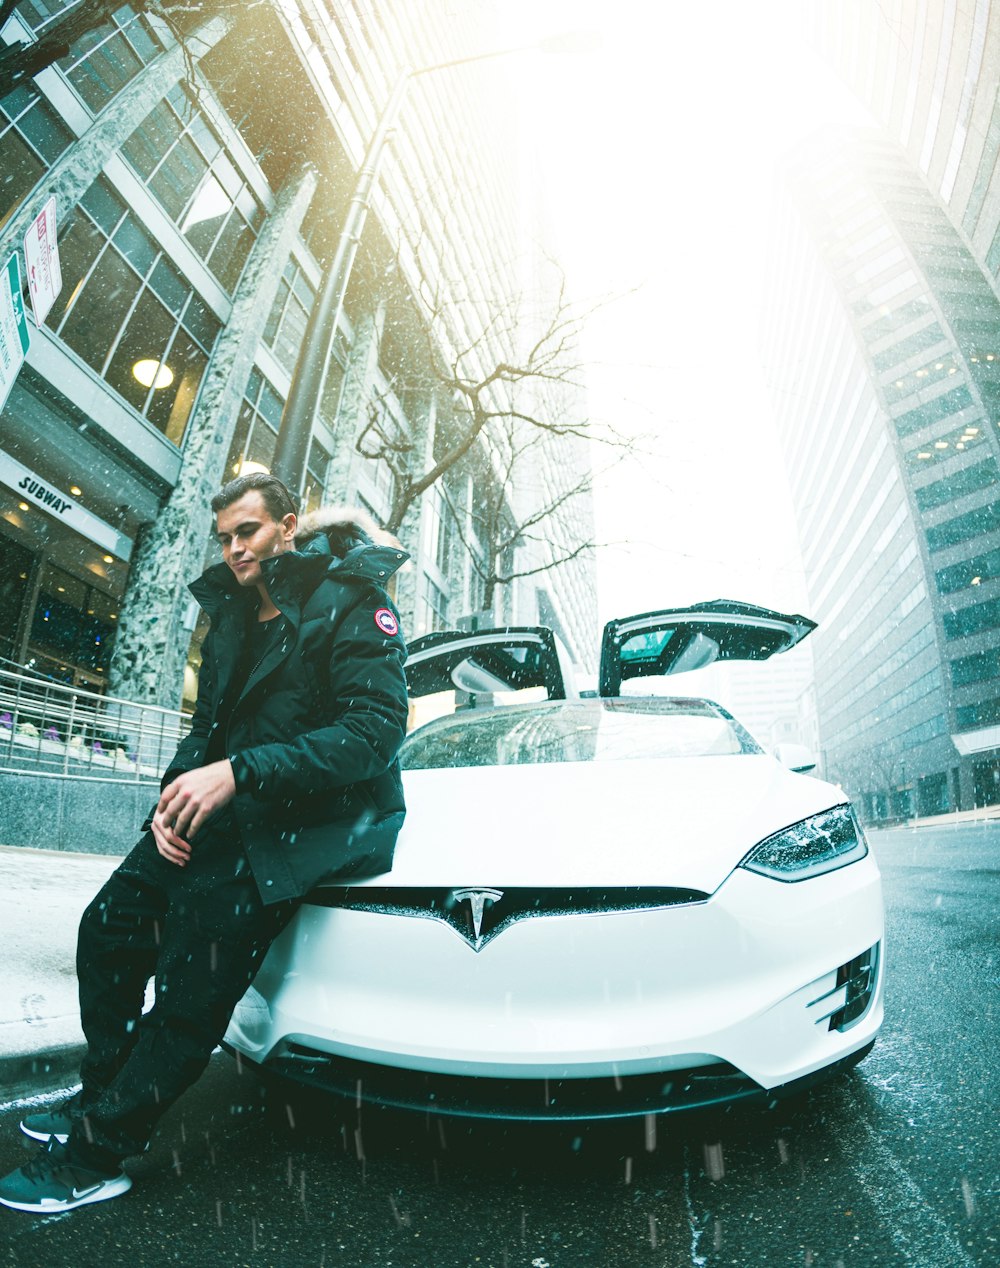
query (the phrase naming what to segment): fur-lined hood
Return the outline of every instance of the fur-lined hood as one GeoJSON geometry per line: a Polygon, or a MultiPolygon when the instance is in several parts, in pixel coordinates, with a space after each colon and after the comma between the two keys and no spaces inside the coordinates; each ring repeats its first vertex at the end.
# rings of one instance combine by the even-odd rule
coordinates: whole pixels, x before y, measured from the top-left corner
{"type": "Polygon", "coordinates": [[[332,554],[342,558],[358,546],[373,545],[387,547],[401,551],[402,545],[395,536],[379,527],[371,515],[361,508],[342,505],[330,505],[305,514],[299,519],[295,539],[295,549],[300,550],[309,542],[321,534],[326,537],[332,554]]]}
{"type": "MultiPolygon", "coordinates": [[[[388,579],[409,558],[397,539],[378,526],[370,515],[361,508],[330,506],[305,515],[299,520],[293,549],[263,560],[260,567],[272,598],[286,615],[298,600],[294,597],[305,588],[311,590],[325,574],[343,580],[366,580],[384,588],[388,579]]],[[[227,564],[219,563],[211,567],[188,587],[201,606],[212,615],[222,603],[241,596],[245,599],[253,597],[243,592],[227,564]]]]}

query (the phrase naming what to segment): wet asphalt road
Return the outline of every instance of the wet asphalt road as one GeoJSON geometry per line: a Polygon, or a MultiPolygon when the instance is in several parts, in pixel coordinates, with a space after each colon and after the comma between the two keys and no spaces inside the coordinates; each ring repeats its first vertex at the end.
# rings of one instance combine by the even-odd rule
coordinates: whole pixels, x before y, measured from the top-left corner
{"type": "MultiPolygon", "coordinates": [[[[184,1265],[329,1265],[428,1268],[722,1267],[963,1268],[1000,1265],[1000,1097],[996,1075],[1000,828],[998,824],[873,834],[873,841],[887,883],[889,992],[883,1037],[865,1064],[802,1100],[771,1110],[743,1110],[557,1130],[440,1119],[347,1107],[305,1093],[274,1094],[219,1054],[203,1079],[165,1119],[150,1154],[129,1165],[136,1187],[123,1199],[43,1218],[0,1208],[0,1263],[42,1268],[184,1265]]],[[[0,1167],[5,1172],[31,1155],[16,1129],[21,1110],[0,1112],[0,1167]]]]}

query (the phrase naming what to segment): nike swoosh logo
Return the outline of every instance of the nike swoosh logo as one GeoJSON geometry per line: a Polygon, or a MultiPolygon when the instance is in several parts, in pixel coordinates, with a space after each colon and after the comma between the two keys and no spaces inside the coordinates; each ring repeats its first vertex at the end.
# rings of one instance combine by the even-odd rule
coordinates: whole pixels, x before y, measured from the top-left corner
{"type": "Polygon", "coordinates": [[[74,1186],[72,1193],[73,1199],[77,1200],[91,1193],[95,1192],[101,1188],[103,1184],[98,1183],[83,1189],[78,1190],[74,1186]]]}

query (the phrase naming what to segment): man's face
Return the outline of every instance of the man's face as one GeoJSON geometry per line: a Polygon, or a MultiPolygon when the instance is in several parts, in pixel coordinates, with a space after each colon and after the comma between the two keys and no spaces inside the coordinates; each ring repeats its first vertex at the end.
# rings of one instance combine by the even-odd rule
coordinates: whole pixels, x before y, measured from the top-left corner
{"type": "Polygon", "coordinates": [[[221,546],[224,562],[230,567],[241,587],[255,585],[262,580],[260,561],[291,548],[293,544],[297,518],[291,513],[276,522],[268,511],[262,494],[257,490],[250,490],[235,502],[219,511],[216,518],[216,536],[221,546]]]}

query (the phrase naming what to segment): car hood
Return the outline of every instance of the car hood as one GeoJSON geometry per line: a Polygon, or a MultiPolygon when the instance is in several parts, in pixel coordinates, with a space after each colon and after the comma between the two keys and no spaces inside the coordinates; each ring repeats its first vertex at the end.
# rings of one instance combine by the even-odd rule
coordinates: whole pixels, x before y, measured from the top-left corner
{"type": "Polygon", "coordinates": [[[369,882],[378,885],[431,887],[594,886],[672,886],[714,892],[756,842],[793,823],[847,800],[840,787],[789,771],[770,756],[764,754],[576,763],[552,763],[405,771],[407,813],[390,875],[369,882]]]}

